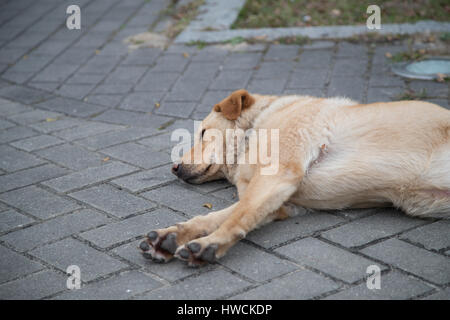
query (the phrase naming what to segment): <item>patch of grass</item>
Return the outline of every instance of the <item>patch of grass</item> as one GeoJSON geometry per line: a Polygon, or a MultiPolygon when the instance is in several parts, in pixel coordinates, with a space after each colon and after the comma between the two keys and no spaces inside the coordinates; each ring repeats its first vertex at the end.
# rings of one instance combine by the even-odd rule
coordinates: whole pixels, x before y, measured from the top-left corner
{"type": "Polygon", "coordinates": [[[395,97],[395,100],[419,100],[427,98],[427,96],[426,89],[423,89],[418,92],[411,90],[405,90],[404,92],[399,95],[395,97]]]}
{"type": "Polygon", "coordinates": [[[195,46],[199,49],[203,49],[208,43],[203,41],[198,40],[196,41],[192,41],[186,44],[189,46],[195,46]]]}
{"type": "Polygon", "coordinates": [[[235,45],[239,44],[246,41],[245,40],[243,37],[238,36],[236,37],[235,37],[231,39],[227,40],[222,43],[227,44],[235,45]]]}
{"type": "Polygon", "coordinates": [[[291,37],[287,37],[279,38],[277,41],[282,44],[291,44],[302,45],[309,44],[311,41],[308,37],[304,36],[293,36],[291,37]]]}
{"type": "Polygon", "coordinates": [[[419,51],[401,52],[397,53],[388,58],[393,62],[413,61],[418,61],[422,60],[425,56],[426,51],[424,50],[417,50],[419,51]]]}
{"type": "Polygon", "coordinates": [[[444,32],[440,34],[439,37],[440,40],[446,43],[450,43],[450,32],[444,32]]]}
{"type": "Polygon", "coordinates": [[[415,22],[421,20],[449,21],[450,8],[448,0],[379,0],[375,2],[371,0],[317,0],[313,1],[309,0],[247,0],[232,28],[236,28],[289,27],[329,25],[346,25],[365,24],[368,16],[366,12],[368,6],[372,4],[376,4],[380,6],[381,10],[381,23],[396,23],[415,22]]]}
{"type": "Polygon", "coordinates": [[[177,36],[180,32],[185,29],[192,19],[196,17],[198,13],[198,9],[204,2],[204,0],[194,0],[187,4],[176,8],[175,4],[173,3],[168,7],[164,13],[169,16],[173,18],[175,21],[168,29],[166,33],[169,38],[173,38],[177,36]]]}

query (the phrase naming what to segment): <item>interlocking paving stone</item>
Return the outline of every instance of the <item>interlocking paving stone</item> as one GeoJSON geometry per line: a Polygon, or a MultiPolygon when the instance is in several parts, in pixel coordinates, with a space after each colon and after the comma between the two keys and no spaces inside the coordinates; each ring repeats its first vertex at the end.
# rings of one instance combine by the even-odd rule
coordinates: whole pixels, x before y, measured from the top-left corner
{"type": "Polygon", "coordinates": [[[299,53],[300,47],[296,45],[271,45],[267,51],[264,57],[264,60],[291,60],[295,59],[298,55],[299,53]]]}
{"type": "Polygon", "coordinates": [[[136,50],[132,52],[123,60],[121,64],[124,65],[150,65],[154,63],[156,59],[161,53],[161,49],[157,48],[141,48],[140,50],[136,50]]]}
{"type": "Polygon", "coordinates": [[[112,186],[106,185],[102,185],[100,186],[86,189],[70,194],[70,196],[78,200],[86,203],[94,207],[119,217],[124,218],[130,215],[145,211],[155,207],[156,205],[150,202],[129,193],[123,190],[120,190],[112,186]]]}
{"type": "MultiPolygon", "coordinates": [[[[314,238],[306,238],[277,249],[276,252],[280,253],[294,260],[303,265],[307,265],[326,273],[336,278],[341,279],[349,283],[357,281],[367,276],[366,271],[368,266],[375,264],[375,262],[342,249],[336,247],[314,238]]],[[[380,266],[382,271],[386,267],[380,266]]]]}
{"type": "Polygon", "coordinates": [[[434,283],[441,284],[445,284],[450,282],[450,259],[438,254],[417,247],[397,239],[390,239],[362,249],[361,252],[369,256],[386,262],[399,268],[412,273],[434,283]]]}
{"type": "Polygon", "coordinates": [[[424,298],[426,300],[450,300],[450,288],[446,288],[446,289],[439,291],[435,293],[424,298]]]}
{"type": "Polygon", "coordinates": [[[31,108],[22,104],[7,100],[0,98],[0,112],[3,116],[7,116],[33,110],[31,108]]]}
{"type": "Polygon", "coordinates": [[[432,287],[419,280],[396,271],[392,271],[385,275],[381,275],[380,285],[381,289],[369,289],[367,286],[366,281],[356,286],[326,297],[327,300],[345,300],[349,299],[368,300],[398,300],[400,299],[405,300],[422,294],[432,289],[432,287]]]}
{"type": "Polygon", "coordinates": [[[22,113],[11,116],[8,119],[23,125],[29,124],[47,119],[48,118],[57,118],[61,116],[63,116],[59,113],[49,111],[37,110],[32,110],[34,111],[26,112],[22,113]]]}
{"type": "Polygon", "coordinates": [[[119,67],[114,70],[105,80],[105,83],[125,83],[127,84],[132,83],[136,83],[146,71],[146,68],[141,67],[137,66],[136,67],[132,66],[127,66],[125,67],[119,67]]]}
{"type": "Polygon", "coordinates": [[[19,149],[21,149],[29,152],[48,147],[63,143],[63,141],[62,140],[52,136],[48,135],[39,135],[39,136],[28,138],[11,143],[11,145],[19,149]]]}
{"type": "Polygon", "coordinates": [[[102,248],[107,248],[113,245],[145,235],[152,230],[168,227],[183,220],[184,219],[167,209],[157,209],[157,210],[123,220],[119,222],[111,223],[105,226],[79,234],[81,237],[89,241],[102,248]]]}
{"type": "Polygon", "coordinates": [[[139,141],[140,144],[143,144],[149,147],[154,150],[159,151],[172,148],[174,146],[178,144],[178,141],[171,141],[171,138],[172,132],[168,132],[168,133],[161,134],[140,140],[139,141]]]}
{"type": "Polygon", "coordinates": [[[225,266],[236,272],[256,281],[265,281],[274,278],[292,271],[299,267],[288,261],[281,259],[263,251],[241,242],[234,246],[229,250],[224,258],[220,260],[220,264],[225,266]]]}
{"type": "Polygon", "coordinates": [[[89,149],[96,150],[105,148],[133,140],[141,139],[158,133],[158,131],[154,129],[150,128],[125,128],[127,129],[97,135],[80,140],[79,139],[76,143],[81,145],[89,149]]]}
{"type": "Polygon", "coordinates": [[[141,91],[151,91],[149,92],[158,91],[168,91],[171,86],[173,85],[180,75],[179,73],[170,72],[168,73],[164,72],[164,73],[149,72],[144,76],[136,86],[134,90],[141,91]]]}
{"type": "Polygon", "coordinates": [[[323,233],[322,237],[334,242],[338,243],[346,247],[355,247],[360,246],[381,238],[388,237],[400,232],[426,223],[425,221],[420,219],[409,217],[402,212],[391,209],[384,212],[354,221],[342,226],[323,233]]]}
{"type": "Polygon", "coordinates": [[[232,204],[224,200],[212,198],[187,189],[177,184],[173,184],[166,186],[143,193],[142,196],[158,203],[161,203],[175,210],[183,212],[190,216],[209,214],[212,210],[214,211],[222,209],[231,205],[232,204]],[[212,209],[209,209],[203,205],[207,203],[212,204],[212,209]]]}
{"type": "Polygon", "coordinates": [[[189,61],[189,60],[184,57],[180,54],[166,54],[159,57],[156,62],[156,66],[154,66],[151,70],[151,72],[182,72],[189,61]]]}
{"type": "Polygon", "coordinates": [[[450,220],[442,220],[412,230],[400,236],[403,239],[407,239],[412,242],[421,244],[428,249],[440,250],[445,248],[450,247],[450,220]]]}
{"type": "Polygon", "coordinates": [[[28,88],[20,86],[8,86],[0,89],[0,96],[13,99],[13,100],[27,104],[31,104],[50,98],[52,95],[44,91],[28,88]]]}
{"type": "Polygon", "coordinates": [[[103,151],[101,152],[115,158],[140,167],[147,169],[153,168],[161,165],[166,164],[171,162],[169,154],[164,153],[155,151],[145,146],[130,142],[113,147],[101,150],[103,151]]]}
{"type": "Polygon", "coordinates": [[[112,123],[138,127],[152,128],[156,129],[160,127],[172,119],[165,117],[157,115],[151,114],[146,113],[146,114],[128,111],[114,110],[109,110],[94,118],[97,120],[112,123]]]}
{"type": "Polygon", "coordinates": [[[359,102],[363,102],[364,94],[365,81],[362,77],[354,76],[342,76],[338,75],[332,77],[328,89],[328,96],[330,97],[339,96],[343,96],[354,100],[359,102]]]}
{"type": "Polygon", "coordinates": [[[93,94],[124,94],[129,93],[133,86],[133,84],[123,83],[120,84],[103,84],[99,85],[94,91],[93,94]]]}
{"type": "Polygon", "coordinates": [[[68,238],[63,240],[37,248],[29,252],[31,255],[36,257],[63,271],[65,271],[69,265],[76,265],[80,267],[82,281],[89,281],[129,267],[128,265],[101,252],[86,245],[75,239],[68,238]]]}
{"type": "Polygon", "coordinates": [[[172,300],[176,299],[181,300],[206,299],[216,299],[247,287],[251,284],[224,270],[220,269],[204,273],[199,277],[195,277],[187,279],[170,287],[164,287],[150,292],[144,295],[139,297],[139,299],[168,299],[172,300]]]}
{"type": "Polygon", "coordinates": [[[87,168],[59,178],[53,179],[44,183],[47,186],[60,192],[66,192],[92,184],[100,182],[135,171],[136,168],[126,164],[112,161],[108,162],[100,166],[87,168]]]}
{"type": "Polygon", "coordinates": [[[41,299],[62,291],[66,289],[66,283],[67,277],[54,271],[44,270],[44,271],[13,281],[0,285],[0,299],[22,300],[41,299]]]}
{"type": "MultiPolygon", "coordinates": [[[[251,73],[247,71],[243,71],[231,70],[230,71],[224,70],[219,75],[213,82],[210,86],[209,89],[231,90],[235,90],[240,89],[246,87],[251,75],[251,73]]],[[[260,71],[261,69],[257,70],[260,71]]]]}
{"type": "Polygon", "coordinates": [[[48,242],[59,239],[108,223],[111,220],[98,212],[89,209],[85,209],[69,214],[57,217],[33,226],[6,234],[0,238],[3,241],[7,242],[21,252],[30,250],[48,242]]]}
{"type": "Polygon", "coordinates": [[[75,100],[58,97],[54,98],[46,101],[36,105],[37,108],[41,108],[54,111],[59,112],[70,115],[84,118],[93,116],[105,110],[105,107],[82,102],[75,100]]]}
{"type": "Polygon", "coordinates": [[[129,190],[132,192],[140,192],[140,191],[173,181],[177,179],[176,176],[171,173],[171,165],[167,165],[153,169],[132,174],[124,177],[112,180],[111,183],[119,186],[129,190]]]}
{"type": "Polygon", "coordinates": [[[21,126],[17,126],[4,130],[3,129],[0,133],[0,143],[5,143],[14,141],[37,135],[37,133],[31,129],[26,127],[21,126]]]}
{"type": "Polygon", "coordinates": [[[367,102],[370,103],[378,102],[383,101],[396,101],[398,97],[400,97],[405,91],[405,89],[401,87],[397,87],[392,86],[388,87],[370,87],[368,91],[367,102]]]}
{"type": "Polygon", "coordinates": [[[66,118],[64,119],[57,119],[49,121],[31,124],[30,126],[34,129],[43,133],[49,133],[60,130],[73,128],[74,127],[78,126],[84,122],[78,119],[66,118]]]}
{"type": "Polygon", "coordinates": [[[327,66],[331,63],[332,55],[332,50],[309,50],[301,53],[299,60],[295,65],[296,68],[311,69],[322,69],[327,66]]]}
{"type": "Polygon", "coordinates": [[[327,69],[319,70],[310,73],[300,72],[294,72],[291,76],[290,80],[287,86],[288,89],[297,88],[305,88],[324,87],[327,80],[327,69]]]}
{"type": "Polygon", "coordinates": [[[251,290],[235,296],[231,299],[250,299],[265,300],[269,299],[276,300],[282,299],[287,300],[311,299],[324,293],[338,288],[340,286],[331,280],[307,270],[299,270],[279,278],[275,279],[268,283],[251,290]]]}
{"type": "Polygon", "coordinates": [[[86,300],[109,299],[116,300],[121,299],[127,299],[133,296],[162,286],[163,284],[148,274],[138,271],[128,271],[114,277],[84,286],[80,289],[71,291],[55,297],[55,299],[62,300],[86,300]]]}
{"type": "Polygon", "coordinates": [[[201,268],[196,268],[188,267],[186,263],[177,259],[170,261],[170,263],[156,263],[148,259],[144,258],[139,249],[138,250],[139,245],[142,240],[139,240],[134,242],[128,243],[113,249],[112,252],[129,261],[162,278],[171,282],[179,280],[195,274],[202,274],[218,267],[218,265],[207,265],[201,268]]]}
{"type": "Polygon", "coordinates": [[[130,94],[124,99],[120,105],[120,109],[136,111],[147,112],[151,112],[155,108],[155,104],[160,102],[164,96],[165,92],[153,92],[149,93],[145,92],[135,92],[130,94]]]}
{"type": "Polygon", "coordinates": [[[12,172],[15,171],[27,168],[32,167],[45,163],[45,161],[39,159],[32,155],[25,152],[16,150],[16,149],[6,145],[2,145],[0,148],[0,168],[4,170],[12,172]]]}
{"type": "Polygon", "coordinates": [[[25,226],[33,222],[34,222],[34,220],[14,210],[5,210],[7,211],[2,211],[0,214],[0,232],[3,232],[11,230],[16,228],[25,226]]]}
{"type": "Polygon", "coordinates": [[[0,255],[3,259],[0,259],[0,284],[17,278],[21,276],[35,272],[44,268],[44,266],[37,262],[31,260],[7,248],[0,246],[0,255]]]}
{"type": "Polygon", "coordinates": [[[219,190],[212,193],[210,194],[212,195],[219,198],[232,202],[236,202],[239,200],[238,193],[236,187],[230,187],[228,188],[219,190]]]}
{"type": "Polygon", "coordinates": [[[195,103],[183,102],[165,102],[167,101],[160,103],[160,105],[155,111],[156,114],[186,118],[188,118],[196,106],[196,104],[195,103]]]}
{"type": "Polygon", "coordinates": [[[119,105],[120,102],[122,101],[123,97],[121,94],[114,94],[116,95],[108,94],[92,94],[87,97],[83,99],[87,102],[88,102],[105,106],[109,108],[113,108],[119,105]]]}
{"type": "Polygon", "coordinates": [[[80,170],[89,167],[93,167],[98,166],[102,164],[104,158],[102,155],[88,151],[80,147],[68,144],[61,145],[45,149],[46,150],[37,151],[36,154],[45,159],[49,160],[67,168],[75,170],[80,170]]]}
{"type": "MultiPolygon", "coordinates": [[[[262,94],[262,93],[266,94],[281,95],[286,85],[287,79],[277,79],[276,81],[269,79],[255,79],[251,81],[252,82],[248,85],[247,90],[251,93],[258,93],[262,94]]],[[[210,105],[208,109],[211,109],[210,105]]]]}
{"type": "Polygon", "coordinates": [[[0,200],[1,200],[10,205],[39,218],[44,219],[76,210],[80,207],[75,201],[58,196],[36,186],[31,186],[0,194],[0,200]]]}
{"type": "Polygon", "coordinates": [[[344,219],[325,213],[314,212],[312,213],[301,213],[297,216],[283,221],[274,222],[250,233],[247,237],[249,240],[257,244],[266,248],[269,248],[283,243],[294,238],[309,236],[322,229],[329,228],[344,221],[344,219]]]}
{"type": "Polygon", "coordinates": [[[33,168],[27,169],[13,173],[0,176],[0,192],[6,191],[33,184],[43,181],[51,179],[68,173],[66,169],[61,168],[51,164],[45,164],[45,165],[33,168]]]}
{"type": "Polygon", "coordinates": [[[121,126],[116,125],[101,123],[89,122],[85,122],[79,126],[59,131],[53,134],[65,140],[72,141],[92,136],[98,134],[124,128],[121,126]]]}

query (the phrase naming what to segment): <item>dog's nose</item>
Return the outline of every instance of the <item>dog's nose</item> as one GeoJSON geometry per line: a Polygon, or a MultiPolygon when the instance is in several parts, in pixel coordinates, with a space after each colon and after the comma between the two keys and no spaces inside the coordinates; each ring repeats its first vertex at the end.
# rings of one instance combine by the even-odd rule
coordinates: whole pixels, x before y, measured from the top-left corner
{"type": "Polygon", "coordinates": [[[174,164],[172,167],[172,171],[174,174],[178,174],[177,173],[179,167],[179,164],[174,164]]]}

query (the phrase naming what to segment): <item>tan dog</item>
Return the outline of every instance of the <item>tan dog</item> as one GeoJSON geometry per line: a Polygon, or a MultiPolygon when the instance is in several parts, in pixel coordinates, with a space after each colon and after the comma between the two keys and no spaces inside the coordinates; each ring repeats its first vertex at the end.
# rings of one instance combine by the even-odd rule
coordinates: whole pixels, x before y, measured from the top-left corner
{"type": "MultiPolygon", "coordinates": [[[[192,154],[185,154],[180,164],[174,165],[173,172],[189,183],[199,183],[225,178],[237,186],[240,200],[228,208],[195,218],[168,228],[150,232],[140,246],[145,256],[161,262],[168,261],[174,256],[186,261],[192,266],[214,261],[224,255],[230,247],[257,227],[277,219],[285,219],[290,215],[289,203],[310,208],[329,209],[361,208],[387,206],[394,206],[413,216],[450,215],[450,111],[428,102],[410,101],[379,103],[363,105],[345,98],[334,98],[328,99],[305,96],[270,96],[251,94],[244,90],[238,90],[217,104],[203,122],[196,143],[203,153],[207,152],[208,143],[200,137],[212,127],[224,132],[228,129],[279,129],[279,169],[275,175],[264,175],[260,174],[261,164],[186,164],[187,160],[192,154]]],[[[203,154],[205,159],[211,155],[203,154]]]]}

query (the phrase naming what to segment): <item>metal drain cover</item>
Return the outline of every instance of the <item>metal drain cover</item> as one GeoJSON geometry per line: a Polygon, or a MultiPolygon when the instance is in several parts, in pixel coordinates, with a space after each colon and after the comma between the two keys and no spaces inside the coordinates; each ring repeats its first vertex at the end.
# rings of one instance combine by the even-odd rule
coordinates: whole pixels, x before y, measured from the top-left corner
{"type": "Polygon", "coordinates": [[[393,64],[391,68],[394,73],[400,76],[413,79],[432,80],[437,78],[437,74],[442,74],[450,76],[450,58],[442,57],[435,57],[419,61],[411,62],[402,62],[393,64]]]}

